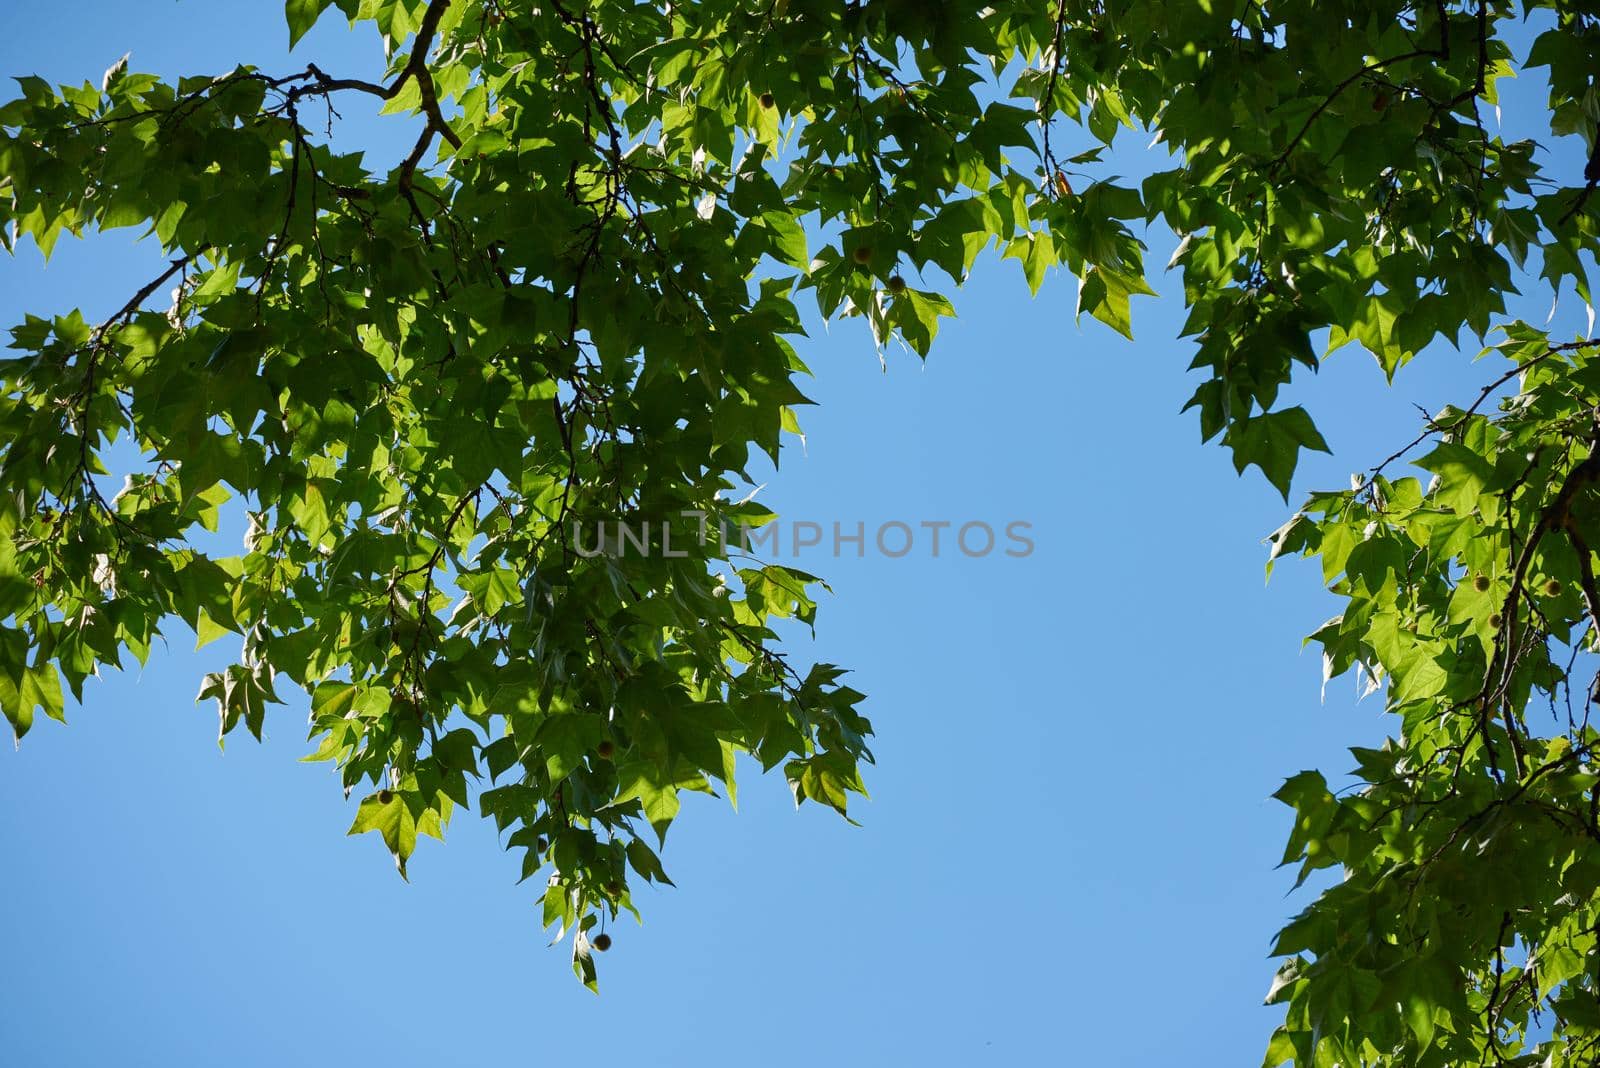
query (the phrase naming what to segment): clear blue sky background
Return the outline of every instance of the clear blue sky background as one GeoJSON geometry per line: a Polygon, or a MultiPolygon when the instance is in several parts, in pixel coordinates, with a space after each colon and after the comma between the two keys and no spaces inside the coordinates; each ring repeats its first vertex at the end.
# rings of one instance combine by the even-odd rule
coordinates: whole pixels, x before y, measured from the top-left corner
{"type": "MultiPolygon", "coordinates": [[[[1291,511],[1255,472],[1242,479],[1179,408],[1193,388],[1177,299],[1138,303],[1135,345],[1073,315],[1075,280],[1058,272],[1031,301],[1015,263],[983,263],[926,365],[892,352],[885,373],[860,322],[835,323],[800,346],[815,372],[806,451],[794,447],[762,498],[789,516],[823,521],[1030,520],[1038,546],[1031,558],[802,558],[835,588],[801,653],[853,666],[880,736],[858,829],[813,806],[797,812],[780,777],[744,780],[739,814],[718,800],[690,798],[665,855],[678,890],[639,891],[647,925],[617,924],[598,999],[574,982],[563,948],[546,948],[534,902],[488,823],[459,812],[446,845],[425,840],[403,884],[376,837],[345,838],[352,812],[326,765],[305,765],[304,698],[270,713],[265,745],[239,735],[219,754],[213,710],[193,703],[200,674],[231,660],[228,639],[197,653],[180,623],[146,670],[93,683],[68,728],[42,721],[18,752],[0,751],[0,852],[7,875],[0,919],[0,1058],[15,1065],[524,1064],[591,1056],[603,1063],[924,1064],[1257,1064],[1276,1014],[1260,1004],[1274,967],[1265,954],[1277,926],[1302,905],[1277,863],[1288,816],[1268,795],[1300,767],[1347,770],[1346,745],[1376,743],[1387,729],[1377,700],[1354,706],[1349,678],[1319,701],[1320,661],[1300,640],[1335,610],[1313,567],[1288,565],[1265,587],[1261,538],[1291,511]]],[[[131,48],[133,68],[174,76],[254,62],[283,73],[313,58],[330,71],[371,74],[375,41],[330,18],[290,58],[276,2],[10,4],[0,74],[89,81],[131,48]]],[[[1415,434],[1415,410],[1470,396],[1492,370],[1447,349],[1427,354],[1386,389],[1373,360],[1351,347],[1291,393],[1315,414],[1336,454],[1307,461],[1296,489],[1338,485],[1415,434]]],[[[124,241],[63,242],[46,270],[32,247],[0,265],[0,320],[80,306],[91,319],[111,311],[150,274],[156,251],[124,241]]],[[[374,131],[362,98],[347,100],[346,123],[384,151],[409,143],[402,119],[374,131]]],[[[1542,88],[1529,80],[1509,93],[1506,123],[1542,124],[1542,88]]],[[[1138,175],[1158,162],[1132,134],[1107,171],[1138,175]]],[[[1151,264],[1165,263],[1172,241],[1151,234],[1151,264]]],[[[1560,321],[1579,330],[1584,318],[1570,297],[1560,321]]]]}

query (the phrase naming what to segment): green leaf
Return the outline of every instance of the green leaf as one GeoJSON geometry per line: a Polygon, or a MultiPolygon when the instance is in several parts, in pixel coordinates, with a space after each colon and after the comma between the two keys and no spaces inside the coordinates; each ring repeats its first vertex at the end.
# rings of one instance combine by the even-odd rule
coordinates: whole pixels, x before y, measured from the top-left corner
{"type": "Polygon", "coordinates": [[[205,675],[196,701],[211,699],[217,701],[220,724],[218,742],[221,747],[227,734],[242,720],[252,735],[259,741],[264,723],[266,705],[282,703],[274,691],[272,671],[265,665],[254,666],[234,665],[224,671],[205,675]]]}
{"type": "Polygon", "coordinates": [[[656,832],[659,841],[663,846],[667,829],[680,810],[677,784],[664,780],[655,765],[641,764],[628,769],[621,779],[625,784],[611,803],[613,807],[636,799],[645,817],[656,832]]]}
{"type": "Polygon", "coordinates": [[[1297,406],[1238,420],[1228,431],[1223,443],[1232,448],[1235,468],[1241,473],[1250,465],[1258,466],[1286,500],[1301,448],[1325,452],[1331,451],[1304,408],[1297,406]]]}
{"type": "Polygon", "coordinates": [[[290,47],[292,48],[312,27],[326,8],[332,5],[333,0],[286,0],[286,18],[290,33],[290,47]]]}
{"type": "MultiPolygon", "coordinates": [[[[12,726],[16,739],[20,740],[31,728],[36,710],[42,710],[51,718],[65,723],[64,699],[58,673],[52,664],[30,666],[7,657],[8,662],[0,663],[0,709],[12,726]]],[[[3,644],[12,656],[19,651],[17,637],[7,630],[3,644]]]]}
{"type": "Polygon", "coordinates": [[[448,806],[448,800],[441,797],[431,801],[415,788],[415,780],[408,776],[400,788],[386,788],[369,795],[361,801],[355,818],[347,834],[354,835],[376,831],[394,858],[399,875],[408,880],[407,861],[414,851],[419,833],[438,838],[443,837],[440,804],[448,806]]]}
{"type": "Polygon", "coordinates": [[[1093,266],[1085,273],[1079,288],[1077,313],[1079,317],[1086,311],[1127,338],[1132,339],[1130,297],[1135,294],[1154,295],[1142,277],[1131,275],[1102,266],[1093,266]]]}
{"type": "Polygon", "coordinates": [[[839,751],[828,751],[807,758],[791,761],[786,765],[785,772],[793,791],[797,806],[809,799],[827,805],[848,818],[847,807],[850,792],[866,796],[855,760],[847,754],[839,751]]]}

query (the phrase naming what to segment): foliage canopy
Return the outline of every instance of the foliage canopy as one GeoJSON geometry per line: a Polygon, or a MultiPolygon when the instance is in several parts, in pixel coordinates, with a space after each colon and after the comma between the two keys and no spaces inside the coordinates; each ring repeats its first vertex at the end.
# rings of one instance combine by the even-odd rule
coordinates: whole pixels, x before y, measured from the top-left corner
{"type": "Polygon", "coordinates": [[[573,935],[575,969],[591,984],[596,917],[630,907],[629,879],[666,879],[655,851],[687,790],[732,789],[736,754],[783,769],[796,795],[845,812],[871,731],[838,667],[796,668],[776,642],[777,621],[813,619],[815,577],[755,558],[722,531],[772,518],[728,491],[797,424],[801,297],[926,354],[959,283],[987,248],[1018,260],[1035,291],[1057,264],[1079,278],[1078,309],[1129,334],[1132,296],[1149,293],[1136,228],[1160,221],[1177,233],[1201,429],[1287,494],[1300,450],[1326,447],[1305,409],[1278,405],[1279,390],[1323,350],[1359,342],[1390,374],[1435,340],[1487,342],[1508,369],[1481,394],[1432,416],[1413,446],[1347,490],[1315,494],[1272,539],[1272,555],[1313,554],[1345,610],[1316,633],[1331,677],[1355,669],[1385,691],[1396,735],[1382,750],[1357,750],[1359,784],[1337,794],[1313,771],[1292,777],[1278,795],[1296,811],[1286,861],[1345,874],[1281,933],[1271,1000],[1288,1006],[1268,1064],[1590,1064],[1600,1048],[1600,736],[1588,720],[1600,610],[1592,549],[1600,546],[1600,341],[1551,336],[1505,314],[1518,285],[1574,289],[1584,302],[1597,241],[1600,26],[1582,2],[1061,0],[706,0],[660,5],[614,0],[287,0],[291,45],[329,10],[378,26],[390,50],[386,71],[234,70],[168,82],[117,65],[97,84],[57,87],[30,77],[0,110],[0,213],[7,248],[124,226],[147,230],[168,261],[109,318],[28,317],[0,369],[0,705],[20,739],[39,710],[57,718],[100,665],[145,658],[167,619],[243,639],[239,663],[204,680],[226,734],[241,723],[257,735],[283,677],[311,693],[315,753],[366,793],[352,831],[378,831],[402,872],[419,834],[435,834],[469,792],[546,882],[544,920],[573,935]],[[1581,136],[1590,160],[1582,175],[1552,172],[1550,145],[1504,141],[1483,119],[1519,66],[1549,77],[1551,142],[1581,136]],[[331,108],[348,95],[370,95],[418,136],[406,158],[383,170],[341,144],[331,108]],[[665,552],[590,555],[573,542],[574,520],[667,520],[703,516],[708,534],[665,552]],[[1155,130],[1172,155],[1138,187],[1102,173],[1101,151],[1127,130],[1155,130]],[[240,554],[213,553],[232,506],[248,518],[240,554]],[[1537,28],[1519,61],[1502,32],[1530,15],[1537,28]],[[1389,471],[1412,454],[1431,482],[1389,471]]]}

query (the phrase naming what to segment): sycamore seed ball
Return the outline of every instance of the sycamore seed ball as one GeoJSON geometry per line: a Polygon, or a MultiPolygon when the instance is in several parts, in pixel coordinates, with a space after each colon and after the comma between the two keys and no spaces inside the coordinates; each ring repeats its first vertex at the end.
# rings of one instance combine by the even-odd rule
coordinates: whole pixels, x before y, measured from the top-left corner
{"type": "Polygon", "coordinates": [[[889,278],[887,283],[889,291],[894,294],[898,295],[904,292],[907,287],[906,283],[902,277],[898,275],[894,275],[889,278]]]}
{"type": "Polygon", "coordinates": [[[1498,612],[1490,616],[1488,621],[1491,629],[1499,629],[1503,621],[1502,617],[1498,612]]]}
{"type": "Polygon", "coordinates": [[[387,789],[383,789],[378,792],[377,797],[378,802],[382,805],[387,805],[393,801],[393,792],[387,789]]]}
{"type": "Polygon", "coordinates": [[[1487,592],[1491,584],[1489,579],[1486,575],[1480,574],[1474,578],[1473,583],[1474,589],[1480,592],[1487,592]]]}
{"type": "Polygon", "coordinates": [[[859,265],[865,265],[869,263],[873,256],[873,251],[871,247],[863,245],[855,248],[852,253],[852,258],[855,263],[859,265]]]}
{"type": "Polygon", "coordinates": [[[609,934],[601,933],[594,938],[592,942],[593,947],[598,951],[604,952],[608,950],[613,942],[609,934]]]}
{"type": "Polygon", "coordinates": [[[775,100],[773,96],[769,91],[761,94],[759,99],[761,107],[765,109],[772,109],[775,105],[775,100]]]}
{"type": "Polygon", "coordinates": [[[1549,579],[1545,585],[1545,592],[1547,596],[1554,597],[1560,595],[1563,588],[1561,583],[1555,579],[1549,579]]]}
{"type": "Polygon", "coordinates": [[[596,749],[598,755],[603,759],[609,760],[615,755],[615,746],[613,742],[608,739],[599,742],[596,749]]]}

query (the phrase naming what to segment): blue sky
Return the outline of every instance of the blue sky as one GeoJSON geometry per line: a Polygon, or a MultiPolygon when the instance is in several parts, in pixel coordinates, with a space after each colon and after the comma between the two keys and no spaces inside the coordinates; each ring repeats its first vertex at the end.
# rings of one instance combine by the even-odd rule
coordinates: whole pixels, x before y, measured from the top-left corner
{"type": "MultiPolygon", "coordinates": [[[[1311,566],[1289,564],[1265,587],[1261,539],[1291,512],[1255,472],[1242,479],[1179,409],[1193,388],[1177,298],[1137,303],[1135,344],[1073,316],[1075,280],[1057,272],[1031,300],[1016,263],[981,263],[926,365],[893,351],[883,369],[860,321],[835,322],[799,345],[814,372],[805,450],[794,446],[761,497],[788,517],[822,522],[1029,521],[1037,548],[1027,559],[915,551],[902,559],[802,556],[835,590],[798,652],[851,666],[879,735],[858,829],[811,805],[797,813],[781,778],[745,775],[737,815],[723,801],[689,798],[664,855],[678,889],[638,891],[646,925],[616,924],[598,998],[580,987],[539,926],[534,896],[484,820],[459,812],[445,844],[424,841],[403,884],[377,838],[345,838],[352,812],[326,765],[305,765],[304,697],[270,713],[264,745],[238,735],[219,753],[213,711],[193,703],[200,675],[231,659],[226,639],[197,653],[180,623],[141,674],[112,674],[91,686],[68,728],[41,722],[19,751],[0,750],[0,848],[10,872],[0,926],[0,1031],[15,1065],[369,1062],[388,1066],[551,1062],[573,1056],[674,1065],[713,1059],[781,1065],[1098,1063],[1136,1065],[1257,1063],[1275,1015],[1260,1005],[1274,966],[1265,953],[1278,925],[1307,901],[1275,867],[1289,821],[1269,793],[1301,767],[1347,770],[1346,746],[1378,742],[1387,728],[1376,699],[1355,706],[1349,678],[1319,701],[1320,661],[1300,640],[1336,609],[1311,566]]],[[[329,71],[361,73],[376,44],[329,19],[289,58],[278,4],[227,2],[86,3],[17,6],[0,47],[0,74],[89,81],[131,48],[133,67],[172,76],[251,62],[285,72],[313,57],[329,71]]],[[[1338,484],[1415,436],[1416,410],[1473,395],[1491,371],[1448,349],[1427,353],[1386,388],[1373,360],[1352,346],[1290,393],[1314,412],[1335,453],[1306,461],[1295,491],[1338,484]]],[[[32,247],[0,265],[0,320],[80,306],[91,319],[116,307],[149,276],[155,251],[123,241],[63,242],[46,270],[32,247]]],[[[1507,125],[1541,121],[1542,89],[1529,81],[1509,91],[1507,125]]],[[[1103,173],[1138,174],[1157,163],[1132,135],[1103,173]]],[[[371,134],[363,102],[350,100],[345,121],[371,134]]],[[[1150,263],[1164,264],[1172,241],[1152,233],[1150,263]]],[[[1570,296],[1559,321],[1577,330],[1584,320],[1570,296]]],[[[375,143],[409,144],[401,121],[375,143]]],[[[1518,310],[1542,321],[1544,301],[1518,310]]]]}

